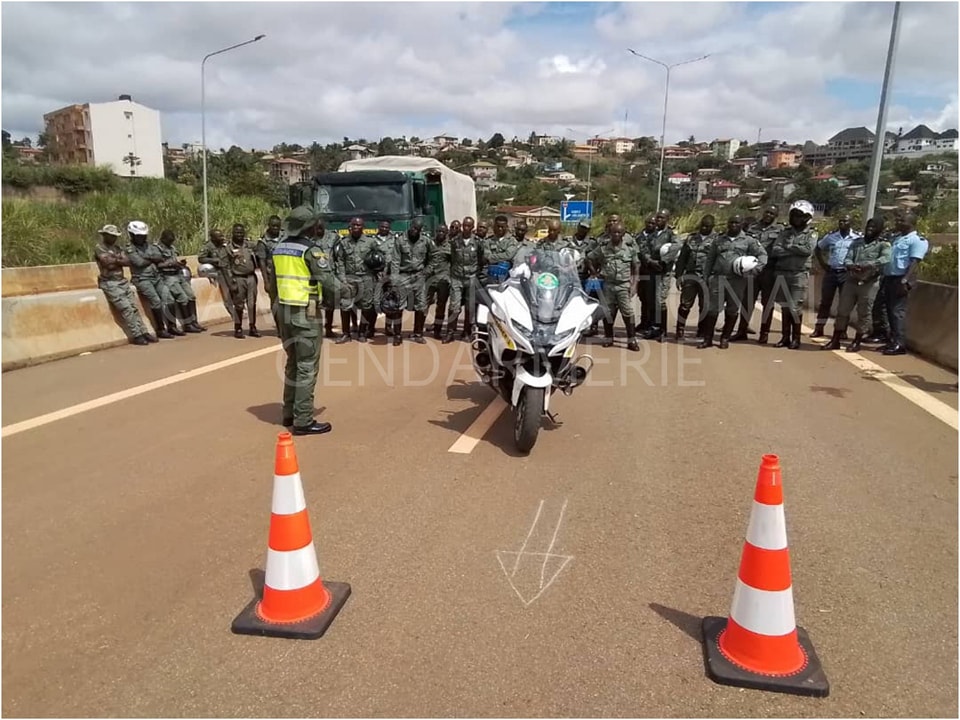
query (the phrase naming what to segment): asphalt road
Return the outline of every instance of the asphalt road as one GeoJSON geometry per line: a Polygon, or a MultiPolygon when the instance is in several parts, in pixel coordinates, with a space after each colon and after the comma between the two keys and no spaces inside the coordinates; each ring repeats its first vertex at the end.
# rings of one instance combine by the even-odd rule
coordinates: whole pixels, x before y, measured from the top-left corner
{"type": "Polygon", "coordinates": [[[318,393],[319,417],[334,423],[333,434],[295,440],[323,578],[352,584],[353,595],[322,640],[297,641],[233,635],[229,625],[263,579],[281,385],[275,337],[238,341],[214,331],[146,348],[124,347],[3,375],[3,715],[8,716],[750,716],[957,716],[957,376],[911,357],[862,356],[891,372],[893,380],[807,344],[798,353],[742,344],[724,351],[645,343],[641,354],[592,346],[597,363],[590,384],[554,402],[562,427],[546,425],[530,457],[515,455],[509,412],[502,415],[469,453],[449,452],[494,398],[472,378],[466,344],[391,347],[324,344],[326,377],[318,393]],[[831,683],[831,697],[817,700],[718,686],[704,676],[698,618],[728,613],[760,458],[766,452],[781,456],[798,623],[809,632],[831,683]],[[16,429],[16,424],[176,375],[176,381],[16,429]],[[190,372],[258,350],[266,353],[200,374],[190,372]],[[953,426],[921,406],[952,408],[953,426]],[[893,391],[904,380],[917,397],[893,391]]]}

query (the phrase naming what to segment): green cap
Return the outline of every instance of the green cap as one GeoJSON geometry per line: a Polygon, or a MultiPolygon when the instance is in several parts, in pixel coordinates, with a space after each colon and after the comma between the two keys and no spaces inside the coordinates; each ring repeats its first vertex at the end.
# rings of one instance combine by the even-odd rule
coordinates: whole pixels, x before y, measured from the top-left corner
{"type": "Polygon", "coordinates": [[[301,205],[293,210],[286,218],[285,223],[287,233],[293,237],[299,236],[304,230],[312,226],[319,220],[319,216],[310,205],[301,205]]]}

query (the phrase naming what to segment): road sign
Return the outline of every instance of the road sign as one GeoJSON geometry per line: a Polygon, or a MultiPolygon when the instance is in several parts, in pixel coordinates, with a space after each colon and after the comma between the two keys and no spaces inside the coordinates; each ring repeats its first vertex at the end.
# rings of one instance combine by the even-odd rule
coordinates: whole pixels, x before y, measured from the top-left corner
{"type": "Polygon", "coordinates": [[[560,203],[561,209],[561,218],[562,222],[577,222],[583,220],[588,220],[592,218],[593,206],[593,201],[565,201],[560,203]]]}

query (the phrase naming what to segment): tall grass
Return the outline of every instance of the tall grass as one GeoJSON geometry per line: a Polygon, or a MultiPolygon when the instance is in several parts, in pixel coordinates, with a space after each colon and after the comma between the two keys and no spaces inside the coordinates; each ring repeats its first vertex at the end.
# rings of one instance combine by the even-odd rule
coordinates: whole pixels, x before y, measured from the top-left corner
{"type": "MultiPolygon", "coordinates": [[[[66,264],[91,261],[93,248],[100,239],[96,232],[105,224],[115,224],[123,231],[130,220],[142,220],[150,227],[151,238],[158,240],[161,230],[170,229],[176,232],[179,252],[194,255],[204,242],[202,201],[186,186],[179,186],[168,180],[141,179],[110,192],[93,192],[70,202],[50,202],[28,199],[5,199],[2,204],[2,265],[8,267],[66,264]]],[[[231,225],[237,221],[246,225],[250,236],[258,236],[268,217],[275,212],[283,216],[283,211],[258,198],[232,196],[220,189],[209,190],[210,226],[228,232],[231,225]]]]}

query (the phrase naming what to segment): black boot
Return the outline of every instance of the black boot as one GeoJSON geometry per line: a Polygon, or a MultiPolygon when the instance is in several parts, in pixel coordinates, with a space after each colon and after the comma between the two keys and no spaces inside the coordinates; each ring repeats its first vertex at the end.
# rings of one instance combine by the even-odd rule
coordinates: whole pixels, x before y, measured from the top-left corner
{"type": "Polygon", "coordinates": [[[325,330],[324,335],[326,338],[333,339],[337,337],[332,328],[334,316],[334,308],[324,308],[324,324],[325,330]]]}
{"type": "Polygon", "coordinates": [[[145,336],[141,335],[129,339],[130,344],[141,346],[145,346],[149,344],[149,343],[145,336]]]}
{"type": "Polygon", "coordinates": [[[258,330],[255,323],[251,322],[249,329],[249,334],[251,337],[258,338],[262,337],[261,333],[258,330]]]}
{"type": "Polygon", "coordinates": [[[776,347],[781,348],[787,347],[790,345],[792,332],[792,324],[789,312],[787,309],[783,308],[781,311],[781,316],[782,336],[780,341],[776,345],[776,347]]]}
{"type": "Polygon", "coordinates": [[[401,345],[403,340],[402,335],[402,318],[393,322],[389,319],[386,320],[385,331],[386,335],[393,337],[393,345],[397,346],[401,345]]]}
{"type": "Polygon", "coordinates": [[[635,333],[631,327],[631,323],[627,323],[627,334],[628,340],[627,347],[629,351],[637,352],[641,349],[635,333]]]}
{"type": "Polygon", "coordinates": [[[336,344],[343,344],[351,341],[352,339],[351,335],[352,325],[355,319],[352,312],[341,310],[340,314],[342,330],[340,337],[336,339],[336,344]]]}
{"type": "Polygon", "coordinates": [[[823,337],[825,333],[824,332],[825,323],[820,322],[818,321],[815,326],[814,330],[809,337],[816,338],[823,337]]]}
{"type": "Polygon", "coordinates": [[[195,325],[195,321],[190,309],[190,302],[178,304],[183,329],[186,333],[197,334],[203,331],[195,325]]]}
{"type": "Polygon", "coordinates": [[[423,336],[424,327],[426,322],[426,312],[416,311],[414,317],[414,329],[411,338],[412,341],[418,344],[425,344],[426,342],[423,336]]]}
{"type": "Polygon", "coordinates": [[[186,333],[178,327],[177,322],[176,304],[171,304],[164,307],[164,318],[166,322],[168,332],[176,336],[184,336],[186,333]]]}
{"type": "Polygon", "coordinates": [[[156,334],[159,339],[173,339],[175,336],[167,331],[163,315],[163,311],[160,309],[149,308],[150,318],[156,334]]]}
{"type": "Polygon", "coordinates": [[[861,348],[862,338],[862,333],[859,331],[857,331],[853,340],[846,349],[846,352],[852,353],[859,352],[861,348]]]}
{"type": "Polygon", "coordinates": [[[728,349],[731,335],[737,322],[737,318],[736,314],[731,316],[726,316],[722,330],[718,347],[721,349],[728,349]]]}
{"type": "Polygon", "coordinates": [[[713,341],[715,332],[717,317],[712,311],[704,319],[701,328],[701,339],[697,347],[701,349],[713,347],[714,343],[713,341]]]}
{"type": "Polygon", "coordinates": [[[675,336],[677,344],[682,344],[684,339],[685,329],[685,322],[686,318],[678,318],[675,330],[675,336]]]}
{"type": "Polygon", "coordinates": [[[443,326],[443,321],[435,321],[433,325],[433,336],[435,340],[440,340],[442,336],[443,326]]]}
{"type": "Polygon", "coordinates": [[[761,323],[759,335],[756,342],[761,345],[766,345],[769,338],[769,334],[772,318],[768,318],[767,320],[763,320],[761,323]]]}
{"type": "Polygon", "coordinates": [[[840,349],[841,343],[842,332],[835,328],[832,336],[829,342],[821,346],[821,350],[826,350],[831,351],[840,349]]]}
{"type": "Polygon", "coordinates": [[[191,325],[197,330],[201,332],[206,332],[207,328],[199,323],[199,319],[197,309],[197,303],[195,299],[187,302],[187,310],[191,325]]]}
{"type": "Polygon", "coordinates": [[[796,350],[800,348],[801,340],[802,314],[798,314],[797,318],[792,320],[791,343],[790,341],[789,349],[796,350]]]}
{"type": "MultiPolygon", "coordinates": [[[[602,345],[604,347],[612,347],[614,343],[614,332],[613,323],[605,319],[603,321],[604,339],[602,345]]],[[[630,335],[635,337],[636,331],[634,327],[630,335]]]]}

